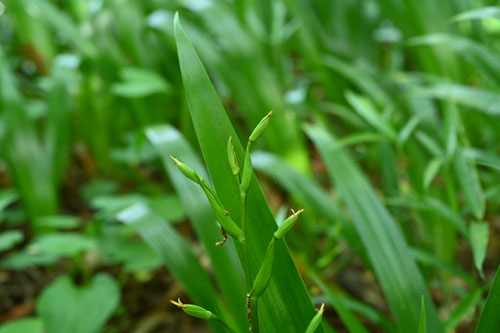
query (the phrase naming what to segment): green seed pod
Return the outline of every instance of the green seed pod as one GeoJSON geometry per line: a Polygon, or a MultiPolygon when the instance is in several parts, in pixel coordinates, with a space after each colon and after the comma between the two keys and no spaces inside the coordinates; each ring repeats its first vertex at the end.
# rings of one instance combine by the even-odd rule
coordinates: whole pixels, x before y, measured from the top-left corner
{"type": "Polygon", "coordinates": [[[275,238],[273,237],[270,242],[266,251],[264,259],[262,264],[258,272],[254,282],[253,287],[250,293],[253,296],[259,296],[263,294],[269,284],[271,278],[274,258],[275,238]]]}
{"type": "Polygon", "coordinates": [[[245,158],[242,175],[240,188],[240,192],[246,194],[250,185],[252,178],[252,170],[253,170],[251,158],[250,153],[250,148],[251,144],[249,143],[245,154],[245,158]]]}
{"type": "Polygon", "coordinates": [[[273,234],[276,239],[281,239],[293,226],[297,220],[299,215],[305,210],[301,209],[296,212],[292,210],[292,215],[287,218],[279,227],[277,231],[273,234]]]}
{"type": "Polygon", "coordinates": [[[202,185],[202,188],[215,214],[221,225],[230,236],[236,239],[240,240],[244,238],[243,232],[235,223],[225,210],[221,207],[217,201],[210,193],[206,186],[202,185]]]}
{"type": "Polygon", "coordinates": [[[177,302],[172,300],[170,302],[180,308],[187,314],[193,317],[207,320],[215,317],[215,315],[211,312],[199,306],[191,304],[183,304],[179,298],[177,302]]]}
{"type": "Polygon", "coordinates": [[[200,184],[201,182],[201,178],[196,172],[196,171],[190,168],[186,165],[173,156],[169,156],[174,160],[174,163],[185,176],[195,182],[195,183],[200,184]]]}
{"type": "Polygon", "coordinates": [[[321,323],[324,310],[324,304],[322,304],[321,307],[318,312],[313,318],[309,324],[305,332],[306,333],[314,333],[321,323]]]}
{"type": "Polygon", "coordinates": [[[259,123],[255,128],[251,134],[249,138],[249,142],[254,142],[260,137],[267,127],[269,122],[269,119],[274,112],[274,110],[271,110],[259,123]]]}
{"type": "Polygon", "coordinates": [[[227,145],[227,153],[228,161],[232,171],[233,175],[235,175],[239,174],[240,170],[237,159],[232,140],[232,138],[230,135],[227,145]]]}

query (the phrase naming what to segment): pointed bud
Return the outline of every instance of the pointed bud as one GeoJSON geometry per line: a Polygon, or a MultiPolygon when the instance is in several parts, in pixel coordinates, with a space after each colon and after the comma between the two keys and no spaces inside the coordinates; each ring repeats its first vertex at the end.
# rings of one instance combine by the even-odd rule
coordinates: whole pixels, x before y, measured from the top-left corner
{"type": "Polygon", "coordinates": [[[278,230],[274,233],[274,237],[277,239],[281,239],[293,226],[297,220],[299,215],[305,210],[301,209],[296,212],[292,210],[292,215],[287,218],[279,227],[278,230]]]}
{"type": "Polygon", "coordinates": [[[307,328],[305,332],[306,333],[314,333],[321,323],[323,315],[324,309],[324,303],[323,303],[318,311],[318,312],[313,318],[307,328]]]}
{"type": "Polygon", "coordinates": [[[170,302],[180,308],[187,314],[193,317],[207,320],[212,318],[216,316],[211,312],[199,306],[191,304],[183,304],[179,297],[178,301],[171,300],[170,302]]]}
{"type": "Polygon", "coordinates": [[[200,176],[196,173],[196,171],[190,168],[186,165],[173,156],[170,156],[174,162],[174,163],[185,176],[190,179],[196,183],[200,184],[201,180],[200,176]]]}
{"type": "Polygon", "coordinates": [[[271,278],[274,258],[275,238],[273,237],[270,242],[266,251],[264,259],[259,270],[255,279],[253,287],[251,291],[251,295],[260,296],[266,289],[269,284],[271,278]]]}
{"type": "Polygon", "coordinates": [[[250,147],[250,144],[249,144],[246,151],[245,156],[242,175],[241,179],[240,192],[246,194],[250,185],[252,178],[252,172],[253,170],[251,158],[249,147],[250,147]]]}
{"type": "Polygon", "coordinates": [[[225,231],[235,239],[240,240],[244,238],[243,232],[235,223],[229,215],[229,213],[225,210],[220,205],[215,198],[211,195],[209,191],[206,187],[202,185],[202,188],[218,220],[225,231]]]}
{"type": "Polygon", "coordinates": [[[237,159],[232,140],[232,138],[230,135],[227,145],[227,155],[228,159],[233,175],[237,175],[240,171],[240,170],[237,159]]]}
{"type": "Polygon", "coordinates": [[[260,137],[267,127],[268,125],[269,119],[274,112],[274,110],[271,110],[259,123],[255,128],[251,134],[249,138],[249,141],[254,142],[260,137]]]}

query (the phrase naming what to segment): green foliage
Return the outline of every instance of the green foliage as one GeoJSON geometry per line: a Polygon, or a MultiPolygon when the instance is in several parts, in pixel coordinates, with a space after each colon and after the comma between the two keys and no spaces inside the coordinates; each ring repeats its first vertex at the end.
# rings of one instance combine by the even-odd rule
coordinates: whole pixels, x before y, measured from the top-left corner
{"type": "Polygon", "coordinates": [[[89,333],[99,331],[109,317],[117,307],[119,303],[120,295],[119,287],[114,279],[105,273],[101,273],[94,276],[88,285],[82,286],[75,286],[69,276],[63,276],[59,278],[47,287],[40,296],[37,301],[37,312],[44,322],[44,326],[47,331],[54,332],[74,332],[89,333]]]}
{"type": "Polygon", "coordinates": [[[206,322],[215,332],[247,332],[247,300],[255,332],[343,331],[432,332],[456,331],[498,332],[497,308],[498,278],[491,282],[500,258],[496,250],[500,239],[495,224],[500,206],[499,170],[500,84],[499,7],[492,1],[377,0],[308,1],[304,0],[240,1],[147,1],[117,0],[97,1],[3,0],[0,6],[0,277],[19,284],[36,275],[29,286],[15,285],[4,293],[9,318],[38,294],[37,309],[0,326],[0,332],[84,332],[140,330],[141,318],[151,311],[148,304],[132,304],[135,283],[146,295],[167,272],[177,281],[155,295],[169,294],[180,285],[206,322]],[[323,315],[314,311],[323,301],[334,310],[323,315]],[[287,218],[287,210],[304,207],[297,224],[298,211],[287,218]],[[173,165],[170,154],[184,164],[173,165]]]}

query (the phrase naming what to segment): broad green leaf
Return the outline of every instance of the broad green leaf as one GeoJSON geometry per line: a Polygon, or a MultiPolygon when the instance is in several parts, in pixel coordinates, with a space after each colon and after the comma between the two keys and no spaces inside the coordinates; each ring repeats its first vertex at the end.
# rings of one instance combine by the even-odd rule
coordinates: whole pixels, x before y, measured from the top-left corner
{"type": "Polygon", "coordinates": [[[60,256],[66,256],[70,257],[91,249],[95,249],[97,245],[95,239],[83,235],[78,233],[51,233],[38,236],[29,246],[29,250],[35,253],[60,256]]]}
{"type": "Polygon", "coordinates": [[[18,195],[16,191],[13,189],[9,188],[0,191],[0,224],[2,223],[3,219],[3,212],[5,208],[18,199],[18,195]]]}
{"type": "Polygon", "coordinates": [[[0,267],[7,269],[16,270],[22,270],[30,267],[41,266],[46,266],[51,265],[57,262],[60,256],[54,254],[34,253],[30,251],[28,246],[28,248],[21,251],[14,252],[9,255],[5,259],[0,262],[0,267]]]}
{"type": "Polygon", "coordinates": [[[459,149],[456,153],[453,165],[456,176],[466,203],[471,212],[477,220],[481,220],[483,217],[485,209],[485,199],[482,190],[477,170],[474,163],[474,160],[466,157],[464,152],[459,149]]]}
{"type": "Polygon", "coordinates": [[[117,307],[120,299],[120,291],[118,283],[109,275],[105,273],[99,273],[92,278],[88,285],[80,286],[75,286],[70,277],[66,275],[60,277],[44,289],[37,300],[36,309],[38,314],[43,320],[45,329],[49,332],[54,333],[65,333],[69,332],[80,333],[94,333],[100,330],[117,307]]]}
{"type": "Polygon", "coordinates": [[[426,314],[429,329],[433,332],[441,332],[442,328],[428,290],[409,249],[397,225],[389,213],[385,208],[362,173],[347,153],[340,149],[335,149],[336,139],[321,126],[306,126],[306,132],[313,141],[322,156],[331,177],[352,215],[352,219],[373,266],[376,275],[389,304],[392,312],[401,331],[413,331],[418,325],[420,313],[419,301],[422,295],[426,301],[426,314]]]}
{"type": "Polygon", "coordinates": [[[56,215],[54,216],[47,216],[36,218],[33,223],[35,227],[43,228],[60,229],[73,229],[79,226],[81,222],[79,218],[75,216],[63,215],[56,215]]]}
{"type": "MultiPolygon", "coordinates": [[[[199,261],[192,251],[189,245],[175,229],[170,224],[151,212],[147,206],[141,203],[136,203],[126,208],[117,214],[116,218],[125,224],[133,226],[149,246],[159,254],[162,258],[170,272],[183,287],[192,300],[197,304],[215,313],[220,313],[221,309],[219,302],[217,300],[216,293],[208,275],[201,266],[199,261]]],[[[224,332],[224,330],[219,324],[215,323],[209,322],[214,329],[218,332],[224,332]]]]}
{"type": "Polygon", "coordinates": [[[206,199],[205,195],[199,186],[184,176],[172,162],[170,156],[176,156],[184,163],[198,172],[204,179],[208,179],[208,175],[202,162],[187,141],[182,137],[181,133],[171,126],[158,125],[146,129],[146,134],[162,159],[164,167],[170,179],[180,198],[180,203],[184,208],[197,234],[210,258],[216,279],[240,330],[246,330],[248,326],[246,318],[246,309],[245,300],[241,297],[245,292],[244,276],[232,239],[228,239],[222,247],[215,246],[216,242],[221,240],[220,229],[212,210],[206,199]]]}
{"type": "MultiPolygon", "coordinates": [[[[174,24],[175,34],[181,71],[190,111],[194,126],[208,170],[220,199],[235,221],[240,221],[240,203],[238,186],[225,157],[228,137],[232,136],[238,161],[243,161],[244,150],[228,118],[213,86],[198,56],[177,17],[174,24]]],[[[268,288],[261,298],[259,303],[261,328],[263,332],[303,332],[315,313],[313,304],[294,263],[283,241],[276,243],[274,273],[268,288]]],[[[249,189],[247,203],[248,234],[247,238],[251,269],[254,275],[263,259],[268,243],[277,227],[257,180],[254,175],[249,189]]]]}
{"type": "Polygon", "coordinates": [[[119,264],[123,265],[123,271],[128,272],[150,271],[160,267],[163,263],[163,261],[159,254],[155,252],[152,248],[141,240],[125,239],[118,237],[116,227],[110,230],[108,237],[102,237],[99,241],[99,254],[105,264],[110,265],[114,265],[119,264]]]}
{"type": "Polygon", "coordinates": [[[498,309],[500,309],[500,266],[499,266],[489,292],[486,302],[482,311],[482,313],[475,331],[477,333],[494,333],[500,331],[500,322],[498,318],[498,309]]]}
{"type": "Polygon", "coordinates": [[[5,323],[0,326],[0,333],[44,333],[43,321],[39,318],[23,318],[5,323]]]}
{"type": "Polygon", "coordinates": [[[364,326],[349,309],[347,309],[334,293],[319,279],[316,277],[314,277],[314,281],[320,288],[325,294],[338,315],[339,316],[349,332],[362,333],[367,333],[369,332],[364,326]]]}
{"type": "Polygon", "coordinates": [[[489,227],[488,223],[484,222],[472,222],[470,225],[470,242],[472,249],[475,267],[476,267],[482,277],[484,278],[483,270],[482,266],[485,258],[487,249],[489,234],[489,227]]]}
{"type": "Polygon", "coordinates": [[[122,69],[120,74],[121,76],[122,82],[114,84],[111,88],[114,94],[122,97],[131,98],[138,98],[160,93],[165,93],[169,91],[170,87],[166,80],[158,74],[152,71],[140,68],[130,67],[122,69]]]}
{"type": "Polygon", "coordinates": [[[449,316],[444,325],[447,332],[453,331],[460,323],[467,314],[470,313],[473,308],[478,305],[478,304],[481,299],[482,293],[483,293],[481,289],[476,289],[471,292],[454,308],[452,312],[449,316]]]}
{"type": "Polygon", "coordinates": [[[20,242],[24,239],[24,236],[22,232],[18,230],[11,230],[0,233],[0,253],[4,251],[9,249],[20,242]]]}
{"type": "Polygon", "coordinates": [[[425,306],[424,297],[422,297],[421,304],[421,312],[418,329],[418,333],[427,333],[426,315],[425,306]]]}

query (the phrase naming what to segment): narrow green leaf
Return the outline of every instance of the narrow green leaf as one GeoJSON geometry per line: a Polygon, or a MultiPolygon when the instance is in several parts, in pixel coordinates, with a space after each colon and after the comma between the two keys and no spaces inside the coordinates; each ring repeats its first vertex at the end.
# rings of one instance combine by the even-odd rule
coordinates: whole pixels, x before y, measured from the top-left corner
{"type": "Polygon", "coordinates": [[[487,7],[484,7],[472,9],[461,13],[451,18],[451,22],[455,22],[459,21],[468,20],[485,19],[492,18],[500,19],[500,7],[496,6],[491,6],[487,7]]]}
{"type": "Polygon", "coordinates": [[[164,167],[181,201],[198,237],[210,258],[216,279],[221,290],[237,323],[240,330],[247,330],[245,297],[241,297],[246,293],[243,273],[232,239],[228,239],[222,247],[215,246],[216,242],[220,241],[222,237],[214,215],[201,188],[179,172],[177,168],[172,162],[170,155],[177,156],[194,168],[201,177],[208,180],[208,173],[193,149],[179,131],[170,126],[159,125],[147,128],[146,135],[158,152],[163,162],[164,167]]]}
{"type": "Polygon", "coordinates": [[[345,325],[349,332],[362,333],[367,333],[369,332],[364,326],[349,309],[347,309],[344,305],[332,291],[318,278],[314,277],[314,281],[325,294],[335,310],[345,325]]]}
{"type": "MultiPolygon", "coordinates": [[[[239,190],[238,186],[225,157],[228,139],[231,135],[238,160],[242,161],[244,154],[243,148],[228,118],[213,86],[195,50],[176,16],[174,27],[181,71],[189,107],[194,125],[205,161],[216,190],[220,199],[236,221],[240,220],[240,211],[239,190]]],[[[302,280],[284,243],[279,241],[275,249],[275,269],[267,292],[262,295],[259,308],[261,328],[262,332],[303,332],[314,315],[314,307],[302,280]]],[[[254,275],[263,259],[268,243],[277,227],[272,214],[266,202],[256,178],[254,176],[250,186],[247,199],[247,242],[250,259],[251,269],[254,275]]]]}
{"type": "Polygon", "coordinates": [[[418,329],[418,333],[427,333],[426,315],[424,298],[422,295],[421,304],[421,312],[418,329]]]}
{"type": "Polygon", "coordinates": [[[463,319],[474,307],[478,305],[482,295],[482,289],[476,289],[469,293],[452,312],[449,316],[445,323],[445,330],[448,332],[453,331],[460,323],[463,319]]]}
{"type": "MultiPolygon", "coordinates": [[[[117,215],[117,219],[125,224],[132,225],[146,242],[161,256],[170,272],[183,287],[193,301],[203,307],[218,312],[221,310],[217,298],[215,290],[208,275],[202,267],[190,247],[182,237],[170,224],[151,212],[145,204],[137,203],[123,210],[117,215]]],[[[221,326],[214,324],[213,328],[220,332],[225,332],[221,326]]]]}
{"type": "Polygon", "coordinates": [[[302,174],[291,167],[281,158],[271,153],[261,151],[257,151],[252,154],[253,164],[255,168],[270,177],[287,190],[302,205],[306,207],[308,212],[313,213],[327,220],[331,225],[342,224],[342,232],[350,244],[359,244],[359,238],[351,223],[349,223],[343,213],[338,206],[330,197],[329,193],[324,190],[314,179],[302,174]]]}
{"type": "Polygon", "coordinates": [[[425,170],[424,177],[424,188],[428,188],[438,173],[440,169],[443,164],[443,160],[440,158],[435,158],[430,161],[425,170]]]}
{"type": "Polygon", "coordinates": [[[477,220],[481,220],[483,218],[485,207],[484,193],[482,191],[480,182],[477,170],[474,164],[474,160],[467,158],[463,151],[461,149],[456,152],[453,165],[456,176],[466,203],[470,210],[477,220]]]}
{"type": "Polygon", "coordinates": [[[447,271],[460,278],[472,286],[477,286],[477,281],[471,276],[460,268],[454,265],[448,263],[438,258],[434,255],[421,250],[417,248],[411,248],[411,252],[416,261],[423,265],[430,265],[435,267],[443,271],[447,271]]]}
{"type": "Polygon", "coordinates": [[[20,242],[24,239],[24,236],[22,232],[18,230],[11,230],[0,233],[0,253],[4,251],[9,249],[20,242]]]}
{"type": "Polygon", "coordinates": [[[122,79],[122,82],[114,84],[111,88],[114,94],[122,97],[131,98],[138,98],[160,93],[165,93],[169,91],[170,87],[163,77],[152,71],[140,68],[129,67],[122,69],[120,74],[122,79]]]}
{"type": "Polygon", "coordinates": [[[426,312],[429,328],[434,332],[442,332],[442,328],[428,290],[408,247],[396,223],[382,204],[366,179],[347,153],[339,149],[335,149],[336,139],[323,128],[319,126],[307,126],[306,131],[318,149],[326,165],[330,175],[352,215],[353,222],[360,236],[374,269],[376,275],[399,327],[400,331],[412,331],[418,326],[420,311],[418,304],[419,299],[423,295],[427,303],[426,312]]]}
{"type": "Polygon", "coordinates": [[[484,222],[472,222],[470,225],[470,242],[472,249],[473,253],[474,263],[482,278],[484,278],[483,270],[482,266],[485,258],[487,249],[489,234],[489,227],[488,223],[484,222]]]}
{"type": "Polygon", "coordinates": [[[483,309],[482,313],[475,331],[477,333],[495,333],[500,331],[500,321],[498,318],[498,309],[500,309],[500,267],[498,268],[487,298],[486,303],[483,309]]]}
{"type": "Polygon", "coordinates": [[[390,125],[375,108],[375,106],[366,98],[349,91],[346,94],[346,98],[351,105],[357,113],[361,116],[372,126],[391,139],[396,139],[397,135],[393,128],[390,125]]]}

